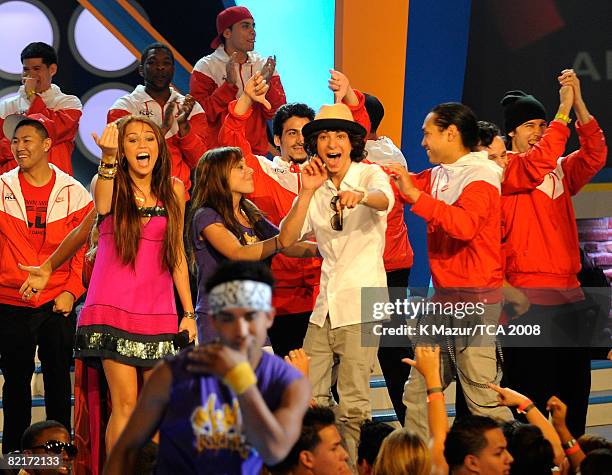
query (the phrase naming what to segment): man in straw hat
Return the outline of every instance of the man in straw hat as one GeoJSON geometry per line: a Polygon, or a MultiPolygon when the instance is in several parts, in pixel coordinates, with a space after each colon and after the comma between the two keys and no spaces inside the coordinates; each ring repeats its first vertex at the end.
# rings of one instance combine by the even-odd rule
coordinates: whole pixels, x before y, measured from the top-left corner
{"type": "Polygon", "coordinates": [[[271,106],[268,110],[260,104],[255,104],[253,116],[247,128],[247,137],[255,154],[266,155],[269,150],[266,127],[266,121],[272,119],[277,109],[286,102],[285,93],[278,74],[275,70],[276,60],[272,56],[266,59],[253,50],[256,36],[253,16],[247,8],[242,6],[233,6],[220,12],[216,19],[217,35],[210,45],[215,51],[211,54],[200,59],[194,67],[190,81],[190,93],[205,110],[210,130],[210,147],[219,146],[217,136],[227,113],[228,104],[242,94],[245,84],[259,70],[271,89],[266,93],[271,106]]]}
{"type": "Polygon", "coordinates": [[[302,172],[302,187],[289,213],[281,224],[280,240],[283,246],[289,245],[313,233],[323,259],[319,293],[308,327],[303,347],[310,358],[310,379],[313,386],[313,396],[319,405],[335,405],[330,395],[332,383],[332,367],[337,360],[337,389],[340,400],[336,412],[340,431],[346,442],[351,461],[355,465],[361,425],[371,414],[369,395],[369,376],[377,351],[378,339],[372,336],[370,315],[361,315],[361,287],[384,288],[385,298],[387,285],[383,257],[385,242],[386,218],[394,203],[394,197],[387,174],[378,166],[363,163],[366,129],[354,120],[348,107],[341,103],[322,107],[313,121],[302,127],[307,152],[312,158],[302,172]]]}

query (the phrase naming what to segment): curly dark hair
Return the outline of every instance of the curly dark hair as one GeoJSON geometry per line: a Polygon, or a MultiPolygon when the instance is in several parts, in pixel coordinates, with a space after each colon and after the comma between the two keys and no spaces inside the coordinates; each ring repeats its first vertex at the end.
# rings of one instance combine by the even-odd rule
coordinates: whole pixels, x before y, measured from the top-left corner
{"type": "MultiPolygon", "coordinates": [[[[367,153],[365,146],[366,142],[365,138],[365,134],[358,134],[348,131],[344,131],[348,134],[351,147],[350,157],[353,162],[360,162],[367,157],[367,153]]],[[[317,155],[317,142],[319,134],[323,132],[327,132],[327,130],[323,130],[312,134],[304,139],[304,147],[309,156],[317,155]]],[[[343,131],[342,129],[330,130],[328,131],[343,131]]]]}
{"type": "Polygon", "coordinates": [[[483,121],[477,121],[478,129],[479,145],[485,147],[490,146],[496,136],[500,136],[501,134],[499,127],[495,124],[491,122],[483,121]]]}
{"type": "Polygon", "coordinates": [[[272,126],[273,134],[279,137],[282,135],[284,124],[290,118],[295,116],[297,117],[310,119],[310,121],[314,120],[315,114],[314,110],[304,103],[287,103],[278,108],[273,118],[272,126]]]}

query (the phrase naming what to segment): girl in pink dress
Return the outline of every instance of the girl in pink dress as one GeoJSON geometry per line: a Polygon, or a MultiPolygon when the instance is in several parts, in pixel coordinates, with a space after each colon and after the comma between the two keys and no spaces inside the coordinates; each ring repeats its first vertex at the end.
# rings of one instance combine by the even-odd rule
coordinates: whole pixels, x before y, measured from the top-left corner
{"type": "Polygon", "coordinates": [[[175,353],[172,341],[178,331],[188,330],[190,340],[195,339],[196,327],[182,237],[185,202],[184,184],[170,176],[170,158],[161,129],[147,118],[128,116],[118,122],[108,124],[100,138],[93,136],[102,152],[102,162],[91,186],[95,207],[99,217],[96,260],[85,304],[78,318],[75,356],[85,362],[101,363],[110,389],[112,412],[106,430],[106,450],[108,454],[127,422],[136,403],[139,377],[146,379],[152,367],[163,357],[175,353]],[[173,293],[173,283],[186,313],[178,323],[173,293]]]}

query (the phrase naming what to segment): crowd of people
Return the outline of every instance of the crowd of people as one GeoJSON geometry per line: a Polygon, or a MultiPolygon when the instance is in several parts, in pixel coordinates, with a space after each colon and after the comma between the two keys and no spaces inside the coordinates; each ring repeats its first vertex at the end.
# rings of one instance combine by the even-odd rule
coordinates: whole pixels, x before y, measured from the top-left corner
{"type": "Polygon", "coordinates": [[[52,81],[58,67],[56,52],[45,43],[32,43],[22,51],[23,83],[17,96],[0,102],[0,214],[0,368],[4,377],[2,453],[57,454],[60,473],[137,473],[404,474],[611,473],[611,443],[585,435],[591,353],[583,340],[585,299],[579,280],[580,248],[571,198],[606,164],[605,136],[586,106],[577,73],[567,68],[558,75],[559,105],[551,121],[542,102],[522,91],[511,90],[502,97],[503,127],[479,120],[470,108],[457,102],[435,105],[423,120],[422,144],[433,167],[415,174],[391,139],[377,134],[385,109],[376,97],[353,88],[346,74],[331,69],[328,84],[335,101],[316,112],[305,103],[287,103],[275,60],[255,53],[255,23],[246,7],[230,7],[219,13],[212,53],[195,64],[187,96],[171,87],[175,64],[171,48],[157,42],[142,51],[139,70],[144,82],[111,106],[103,132],[93,137],[100,150],[100,165],[88,189],[72,177],[71,156],[82,108],[78,98],[64,94],[52,81]],[[404,219],[406,209],[425,220],[433,294],[419,297],[438,309],[409,318],[397,308],[380,321],[366,302],[386,304],[407,300],[413,256],[404,219]],[[371,421],[370,376],[378,358],[401,430],[371,421]],[[31,424],[31,387],[36,348],[42,369],[47,421],[31,424]],[[512,325],[539,330],[531,339],[477,338],[466,329],[512,325]],[[443,390],[457,380],[457,419],[449,428],[443,390]],[[573,114],[580,149],[564,156],[573,114]],[[469,319],[443,310],[447,308],[480,310],[469,319]],[[71,421],[71,367],[75,365],[74,409],[71,421]],[[422,330],[437,325],[443,328],[440,336],[422,330]]]}

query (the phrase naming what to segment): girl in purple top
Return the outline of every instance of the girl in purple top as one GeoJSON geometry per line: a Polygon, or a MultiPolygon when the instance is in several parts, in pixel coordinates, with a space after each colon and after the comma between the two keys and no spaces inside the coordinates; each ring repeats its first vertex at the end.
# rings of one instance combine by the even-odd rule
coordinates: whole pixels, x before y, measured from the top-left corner
{"type": "Polygon", "coordinates": [[[235,147],[223,147],[207,151],[200,160],[196,169],[191,203],[190,224],[188,235],[189,256],[191,265],[197,270],[198,294],[195,310],[200,318],[201,341],[210,341],[214,335],[208,315],[207,299],[204,284],[220,263],[225,260],[248,260],[255,261],[264,260],[279,252],[294,257],[312,257],[318,255],[315,243],[303,242],[282,250],[278,237],[279,230],[263,216],[262,212],[244,196],[254,192],[253,169],[247,166],[240,149],[235,147]]]}

